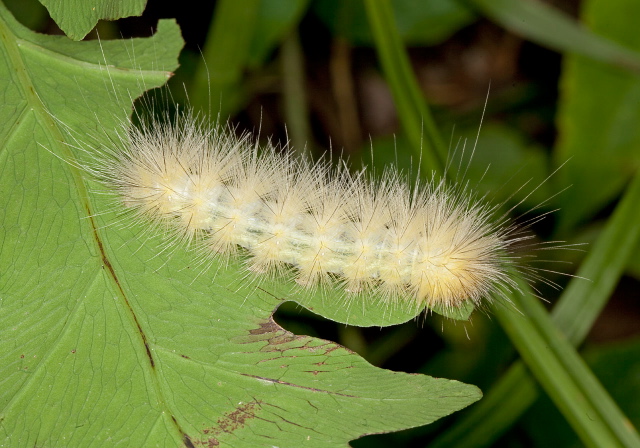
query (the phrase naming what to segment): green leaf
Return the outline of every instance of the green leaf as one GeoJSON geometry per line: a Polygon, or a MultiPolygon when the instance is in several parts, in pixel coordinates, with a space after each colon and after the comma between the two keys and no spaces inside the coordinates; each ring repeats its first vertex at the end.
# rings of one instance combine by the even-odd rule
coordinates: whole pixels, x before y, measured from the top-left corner
{"type": "MultiPolygon", "coordinates": [[[[562,101],[558,120],[560,136],[556,155],[559,162],[572,159],[561,172],[563,183],[573,185],[562,197],[562,206],[560,214],[562,230],[567,230],[595,213],[618,195],[628,179],[640,166],[640,130],[637,125],[640,120],[640,77],[580,56],[568,56],[561,82],[562,101]]],[[[631,48],[640,50],[640,36],[635,18],[640,12],[640,3],[628,0],[603,1],[593,0],[583,4],[583,19],[593,31],[606,36],[631,48]]]]}
{"type": "Polygon", "coordinates": [[[120,18],[132,16],[140,16],[144,10],[146,5],[146,0],[39,0],[48,10],[51,17],[65,33],[68,37],[74,40],[82,40],[95,26],[99,20],[116,20],[120,18]]]}
{"type": "MultiPolygon", "coordinates": [[[[15,447],[50,446],[80,447],[125,446],[223,446],[340,447],[363,434],[390,431],[426,424],[480,399],[479,389],[454,381],[387,371],[373,367],[357,355],[332,342],[286,332],[270,318],[284,299],[268,282],[249,281],[241,261],[205,268],[193,253],[182,248],[162,252],[163,243],[144,226],[118,214],[105,188],[90,180],[74,162],[90,163],[90,156],[79,147],[114,144],[117,124],[129,116],[133,99],[149,88],[163,84],[174,67],[181,42],[176,22],[162,20],[153,39],[73,43],[63,37],[50,37],[26,31],[0,4],[0,76],[7,81],[2,92],[0,142],[0,347],[0,445],[15,447]]],[[[368,313],[367,321],[331,301],[329,294],[300,300],[311,308],[361,322],[403,321],[416,315],[384,309],[368,313]]]]}

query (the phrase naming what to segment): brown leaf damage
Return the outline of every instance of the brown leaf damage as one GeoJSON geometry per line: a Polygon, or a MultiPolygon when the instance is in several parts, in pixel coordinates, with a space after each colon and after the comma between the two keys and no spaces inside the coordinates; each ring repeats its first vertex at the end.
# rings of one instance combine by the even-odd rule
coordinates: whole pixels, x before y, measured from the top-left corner
{"type": "Polygon", "coordinates": [[[232,339],[232,342],[240,344],[250,344],[258,342],[264,342],[268,343],[259,350],[262,352],[284,352],[291,349],[300,349],[309,351],[318,354],[328,355],[335,350],[342,350],[349,354],[354,352],[332,341],[324,341],[304,335],[297,335],[286,330],[276,323],[271,316],[267,319],[256,322],[257,327],[249,330],[247,334],[232,339]]]}
{"type": "Polygon", "coordinates": [[[261,402],[257,400],[244,403],[239,403],[235,410],[226,413],[218,419],[215,425],[203,430],[203,434],[208,437],[204,440],[195,442],[195,446],[210,448],[220,446],[217,436],[223,433],[232,433],[244,427],[248,421],[257,417],[257,413],[260,408],[261,402]]]}

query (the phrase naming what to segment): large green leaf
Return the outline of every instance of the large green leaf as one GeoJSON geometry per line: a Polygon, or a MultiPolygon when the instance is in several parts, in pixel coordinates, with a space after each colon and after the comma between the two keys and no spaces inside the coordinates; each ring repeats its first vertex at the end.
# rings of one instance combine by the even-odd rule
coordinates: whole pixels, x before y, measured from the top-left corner
{"type": "Polygon", "coordinates": [[[96,25],[99,20],[114,20],[125,17],[134,16],[140,16],[144,10],[147,0],[40,0],[43,5],[47,8],[51,16],[68,37],[75,40],[80,40],[86,36],[96,25]]]}
{"type": "MultiPolygon", "coordinates": [[[[478,388],[450,380],[387,371],[371,366],[359,356],[334,343],[284,331],[270,318],[283,299],[284,291],[299,293],[293,286],[278,286],[278,281],[250,282],[239,260],[207,269],[184,247],[162,252],[163,243],[144,229],[144,224],[131,222],[116,213],[105,188],[92,181],[72,161],[90,162],[90,157],[76,146],[111,144],[115,126],[130,114],[132,100],[150,87],[162,84],[175,66],[181,43],[176,23],[162,20],[153,39],[74,43],[65,38],[39,35],[22,28],[0,5],[0,77],[3,81],[0,109],[0,347],[0,445],[85,447],[100,446],[341,446],[363,434],[396,430],[428,423],[479,400],[478,388]]],[[[417,312],[383,308],[375,300],[349,308],[327,293],[298,299],[307,307],[334,319],[362,325],[386,325],[411,319],[417,312]]]]}
{"type": "MultiPolygon", "coordinates": [[[[640,165],[640,129],[637,125],[640,120],[640,77],[611,66],[576,55],[568,55],[566,61],[561,82],[562,101],[558,119],[560,138],[557,147],[557,155],[560,162],[571,159],[560,175],[565,177],[562,182],[573,186],[560,198],[563,202],[560,213],[562,226],[565,230],[596,212],[619,194],[628,179],[640,165]]],[[[583,5],[583,19],[593,31],[608,37],[633,49],[640,50],[640,35],[637,31],[637,18],[640,13],[640,3],[632,0],[618,0],[612,1],[590,0],[583,5]]]]}

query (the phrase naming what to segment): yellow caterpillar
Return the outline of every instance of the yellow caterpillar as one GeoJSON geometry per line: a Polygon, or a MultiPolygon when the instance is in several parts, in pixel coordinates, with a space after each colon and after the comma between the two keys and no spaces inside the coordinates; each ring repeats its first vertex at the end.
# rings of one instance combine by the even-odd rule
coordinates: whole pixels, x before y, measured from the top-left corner
{"type": "Polygon", "coordinates": [[[188,112],[169,120],[151,120],[140,127],[133,126],[120,134],[121,146],[99,152],[95,164],[87,169],[105,185],[116,192],[122,205],[154,226],[162,228],[178,245],[187,241],[208,257],[230,257],[241,251],[249,256],[248,269],[260,273],[292,273],[296,282],[306,289],[337,282],[343,286],[347,296],[363,293],[380,295],[389,304],[407,304],[412,310],[428,307],[456,308],[468,300],[478,304],[493,293],[516,287],[508,273],[510,248],[518,239],[510,226],[496,220],[493,209],[477,201],[471,194],[436,180],[411,185],[393,168],[389,168],[378,182],[363,171],[352,175],[342,164],[332,167],[326,162],[313,163],[292,157],[270,145],[259,152],[256,142],[248,135],[239,137],[219,124],[209,127],[188,112]]]}

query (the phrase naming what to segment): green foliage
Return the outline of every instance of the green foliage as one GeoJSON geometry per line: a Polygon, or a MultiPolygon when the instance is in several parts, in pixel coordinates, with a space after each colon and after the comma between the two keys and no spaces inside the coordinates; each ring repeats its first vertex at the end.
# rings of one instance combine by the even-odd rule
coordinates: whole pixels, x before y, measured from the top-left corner
{"type": "Polygon", "coordinates": [[[122,17],[137,16],[141,15],[146,5],[146,0],[112,0],[108,1],[96,0],[41,0],[41,2],[48,10],[51,16],[68,37],[74,40],[80,40],[86,36],[96,25],[99,20],[115,20],[122,17]]]}
{"type": "Polygon", "coordinates": [[[366,13],[372,30],[382,68],[393,95],[396,107],[405,132],[409,139],[411,148],[417,153],[422,167],[426,173],[434,172],[443,176],[446,157],[446,149],[434,121],[430,111],[420,92],[416,78],[412,73],[408,57],[403,47],[393,19],[393,10],[388,0],[365,0],[366,13]]]}
{"type": "MultiPolygon", "coordinates": [[[[578,345],[585,339],[589,330],[605,305],[622,274],[625,266],[632,257],[634,248],[640,241],[640,209],[636,206],[640,199],[640,174],[636,176],[619,205],[579,270],[562,295],[551,316],[554,322],[572,344],[578,345]]],[[[495,439],[533,404],[539,394],[535,383],[519,361],[513,365],[501,379],[487,394],[484,400],[457,425],[452,429],[438,438],[432,447],[466,447],[472,442],[478,446],[490,446],[495,439]]],[[[620,370],[620,374],[626,374],[626,370],[620,370]]]]}
{"type": "MultiPolygon", "coordinates": [[[[592,369],[619,404],[631,421],[638,421],[640,417],[640,404],[637,399],[640,389],[640,384],[637,380],[640,370],[640,342],[636,339],[628,341],[606,344],[602,346],[589,348],[584,351],[584,358],[592,369]]],[[[529,433],[538,446],[553,445],[568,447],[579,447],[584,446],[547,398],[542,398],[531,409],[524,420],[529,433]],[[547,427],[550,431],[540,431],[535,428],[547,427]]]]}
{"type": "MultiPolygon", "coordinates": [[[[474,159],[449,168],[448,175],[465,172],[464,180],[495,201],[524,212],[542,203],[538,213],[558,208],[559,222],[545,233],[570,237],[570,242],[594,241],[583,253],[548,254],[552,262],[574,261],[577,272],[549,313],[532,297],[512,297],[522,315],[503,301],[490,319],[476,312],[469,326],[470,306],[455,317],[459,322],[428,313],[423,330],[413,322],[382,333],[370,344],[365,327],[397,325],[415,318],[416,310],[388,309],[371,296],[348,307],[335,307],[329,297],[341,293],[307,294],[277,279],[258,281],[243,276],[241,262],[206,266],[181,247],[161,254],[162,240],[114,212],[109,194],[69,161],[88,161],[80,147],[111,144],[114,128],[130,114],[133,100],[150,88],[163,84],[174,70],[182,42],[175,22],[161,21],[153,38],[129,41],[78,42],[29,32],[2,9],[0,26],[2,98],[0,105],[0,418],[0,438],[6,446],[342,446],[363,434],[384,433],[436,422],[413,430],[359,439],[353,446],[491,446],[506,433],[504,444],[540,446],[640,446],[634,426],[640,424],[635,396],[640,387],[637,374],[638,340],[587,349],[584,355],[595,376],[572,347],[581,346],[626,269],[638,277],[640,237],[638,154],[638,76],[640,65],[634,0],[587,0],[582,7],[583,24],[538,1],[448,0],[409,1],[257,0],[251,2],[217,1],[207,40],[186,85],[191,103],[225,119],[248,105],[255,94],[277,91],[273,59],[289,57],[277,47],[296,41],[303,18],[324,24],[334,41],[373,48],[394,100],[401,129],[397,138],[373,136],[363,149],[378,169],[393,161],[415,172],[418,159],[423,172],[442,171],[452,151],[475,149],[474,159]],[[474,146],[480,109],[461,115],[427,104],[404,46],[430,46],[444,41],[481,16],[530,41],[563,54],[555,144],[533,142],[518,117],[556,113],[532,109],[534,90],[511,90],[512,99],[491,96],[479,142],[474,146]],[[401,353],[414,360],[414,370],[476,384],[488,391],[484,399],[457,418],[436,421],[480,399],[479,389],[456,381],[376,369],[401,353]],[[315,336],[324,324],[319,315],[337,322],[336,343],[315,336]],[[448,152],[441,134],[450,121],[458,125],[448,152]],[[295,334],[280,327],[271,316],[277,308],[286,322],[295,334]],[[431,327],[438,333],[426,343],[417,336],[431,327]],[[514,344],[524,359],[509,366],[514,344]],[[551,180],[536,186],[569,159],[551,180]],[[627,421],[606,390],[627,414],[627,421]],[[518,188],[530,179],[532,188],[518,188]]],[[[142,13],[143,2],[44,2],[59,26],[73,39],[81,39],[99,19],[142,13]]],[[[292,126],[308,129],[313,95],[298,78],[296,89],[282,89],[285,97],[308,95],[310,102],[296,100],[292,126]]],[[[301,76],[318,77],[303,50],[281,64],[301,76]]],[[[542,274],[549,282],[565,283],[554,271],[575,271],[555,264],[542,274]]],[[[42,17],[13,2],[30,26],[37,26],[42,17]]],[[[554,293],[542,285],[542,296],[552,298],[554,293]]]]}
{"type": "MultiPolygon", "coordinates": [[[[306,336],[297,336],[279,327],[270,317],[282,301],[268,285],[247,281],[238,263],[204,269],[186,249],[158,255],[162,245],[139,226],[115,217],[103,186],[95,185],[74,162],[88,160],[81,146],[113,144],[118,125],[130,112],[133,99],[149,88],[166,82],[182,44],[175,21],[161,21],[153,39],[72,43],[67,38],[38,35],[20,26],[2,6],[0,22],[5,86],[0,115],[3,119],[1,184],[2,210],[0,263],[3,267],[0,322],[2,333],[0,415],[3,444],[10,446],[212,446],[232,444],[236,446],[340,446],[366,433],[396,430],[429,423],[480,399],[479,389],[456,381],[384,371],[336,343],[306,336]]],[[[337,320],[360,322],[341,307],[323,306],[324,297],[318,295],[304,304],[337,320]]],[[[361,324],[384,324],[410,319],[413,315],[383,309],[361,324]]]]}
{"type": "Polygon", "coordinates": [[[308,4],[308,0],[249,0],[241,2],[233,0],[222,0],[217,2],[210,32],[204,48],[202,58],[198,56],[198,63],[190,91],[190,104],[194,109],[205,111],[213,116],[221,115],[225,117],[239,111],[248,99],[242,82],[246,70],[257,68],[266,60],[270,53],[294,28],[308,4]]]}

